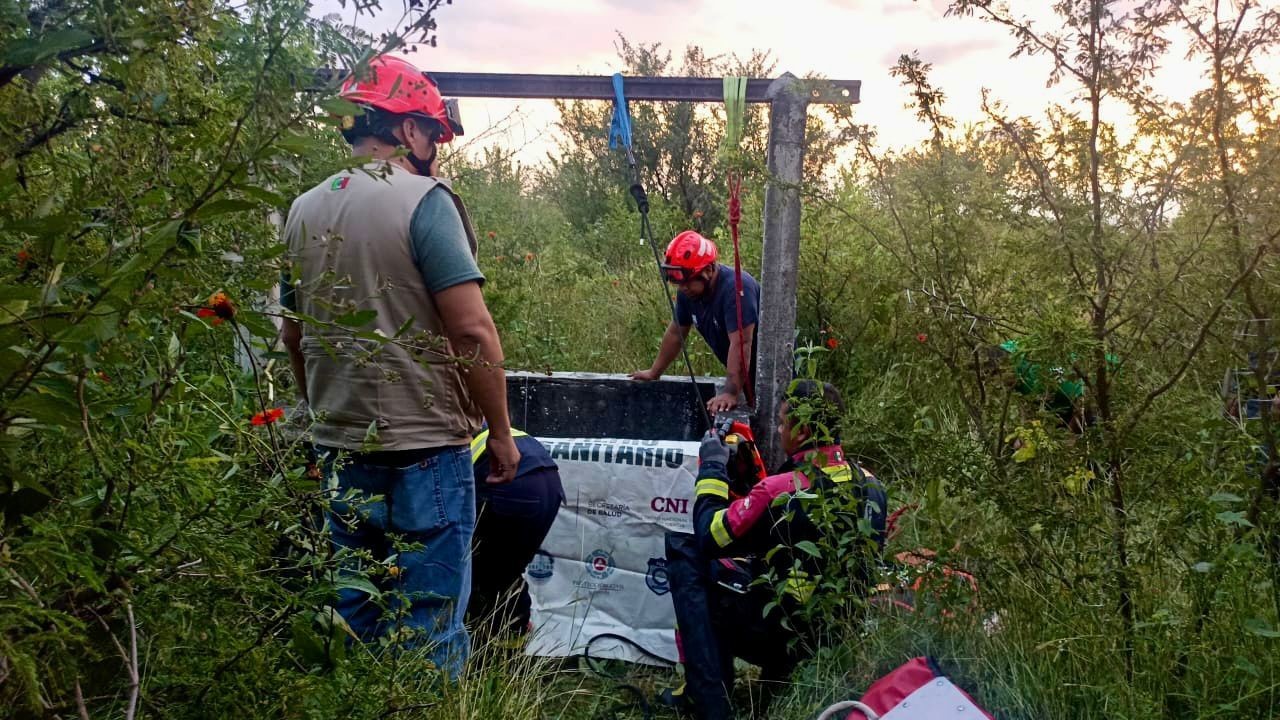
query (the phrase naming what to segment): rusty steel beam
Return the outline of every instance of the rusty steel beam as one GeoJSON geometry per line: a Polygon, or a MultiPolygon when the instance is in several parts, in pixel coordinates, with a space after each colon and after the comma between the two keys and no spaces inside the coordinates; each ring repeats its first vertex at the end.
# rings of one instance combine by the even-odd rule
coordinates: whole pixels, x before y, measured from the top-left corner
{"type": "MultiPolygon", "coordinates": [[[[444,72],[430,72],[444,96],[464,98],[565,99],[613,100],[614,96],[611,76],[444,72]]],[[[649,101],[721,102],[724,98],[722,78],[692,77],[625,77],[625,93],[628,100],[649,101]]],[[[823,80],[802,81],[808,104],[854,104],[860,102],[860,80],[823,80]]],[[[747,80],[746,101],[750,103],[766,103],[772,101],[768,91],[774,80],[753,78],[747,80]]],[[[345,71],[322,69],[316,72],[317,85],[328,86],[345,75],[345,71]]]]}

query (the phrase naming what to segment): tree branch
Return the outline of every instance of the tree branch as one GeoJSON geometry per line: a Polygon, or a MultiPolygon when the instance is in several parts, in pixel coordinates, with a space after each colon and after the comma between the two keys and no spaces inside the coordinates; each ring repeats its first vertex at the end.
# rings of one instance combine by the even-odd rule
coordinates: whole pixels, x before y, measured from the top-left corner
{"type": "Polygon", "coordinates": [[[1137,409],[1128,418],[1120,435],[1122,437],[1130,433],[1155,400],[1174,386],[1184,375],[1210,335],[1213,324],[1226,306],[1228,301],[1257,268],[1262,259],[1267,255],[1269,247],[1265,244],[1258,248],[1246,269],[1235,278],[1202,326],[1195,341],[1173,374],[1161,385],[1147,393],[1137,409]]]}

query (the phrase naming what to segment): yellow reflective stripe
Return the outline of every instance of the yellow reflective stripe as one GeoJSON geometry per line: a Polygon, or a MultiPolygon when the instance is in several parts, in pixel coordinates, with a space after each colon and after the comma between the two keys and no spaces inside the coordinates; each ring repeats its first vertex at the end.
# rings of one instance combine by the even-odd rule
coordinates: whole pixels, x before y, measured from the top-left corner
{"type": "Polygon", "coordinates": [[[853,478],[853,474],[851,466],[847,465],[839,465],[835,466],[823,467],[822,470],[834,483],[841,483],[849,481],[853,478]]]}
{"type": "Polygon", "coordinates": [[[727,482],[716,478],[705,478],[700,480],[696,483],[695,490],[696,497],[704,495],[718,497],[727,500],[729,496],[729,487],[727,482]]]}
{"type": "Polygon", "coordinates": [[[481,455],[485,452],[487,440],[489,435],[489,430],[486,428],[477,435],[473,440],[470,447],[472,463],[475,464],[479,459],[481,455]]]}
{"type": "Polygon", "coordinates": [[[719,510],[714,515],[710,524],[711,535],[719,547],[726,547],[732,540],[725,521],[725,510],[719,510]]]}
{"type": "MultiPolygon", "coordinates": [[[[489,434],[489,429],[485,427],[473,440],[470,447],[471,451],[472,463],[475,464],[483,454],[487,447],[487,441],[489,434]]],[[[528,434],[512,427],[511,431],[512,437],[522,437],[528,434]]]]}

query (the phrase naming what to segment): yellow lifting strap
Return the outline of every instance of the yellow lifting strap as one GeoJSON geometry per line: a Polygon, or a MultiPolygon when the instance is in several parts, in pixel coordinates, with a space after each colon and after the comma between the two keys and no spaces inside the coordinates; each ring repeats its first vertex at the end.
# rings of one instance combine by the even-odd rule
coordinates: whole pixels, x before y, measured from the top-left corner
{"type": "Polygon", "coordinates": [[[726,120],[726,132],[722,147],[722,151],[728,155],[736,152],[739,147],[743,133],[747,84],[747,77],[727,76],[723,78],[724,99],[726,120]]]}
{"type": "MultiPolygon", "coordinates": [[[[489,432],[487,427],[477,434],[470,445],[473,466],[478,461],[480,457],[486,451],[489,432]]],[[[513,437],[522,437],[528,434],[513,427],[511,430],[513,437]]]]}

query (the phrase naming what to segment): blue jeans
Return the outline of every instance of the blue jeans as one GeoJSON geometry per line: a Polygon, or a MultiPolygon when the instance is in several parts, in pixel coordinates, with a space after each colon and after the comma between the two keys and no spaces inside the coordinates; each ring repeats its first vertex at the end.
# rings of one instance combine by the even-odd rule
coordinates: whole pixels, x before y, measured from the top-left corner
{"type": "MultiPolygon", "coordinates": [[[[395,575],[380,576],[381,591],[396,591],[389,603],[378,603],[367,591],[354,587],[340,588],[337,609],[361,640],[372,641],[391,629],[412,630],[404,646],[427,644],[432,661],[452,677],[458,677],[471,649],[464,621],[471,585],[471,544],[475,526],[475,490],[469,448],[462,446],[442,448],[405,467],[384,466],[345,458],[337,473],[337,492],[331,500],[329,518],[334,548],[347,556],[341,561],[340,576],[355,576],[361,560],[350,551],[365,551],[378,563],[397,553],[396,543],[417,545],[416,549],[398,551],[395,575]]],[[[324,454],[326,476],[330,475],[336,452],[327,449],[324,454]]]]}

